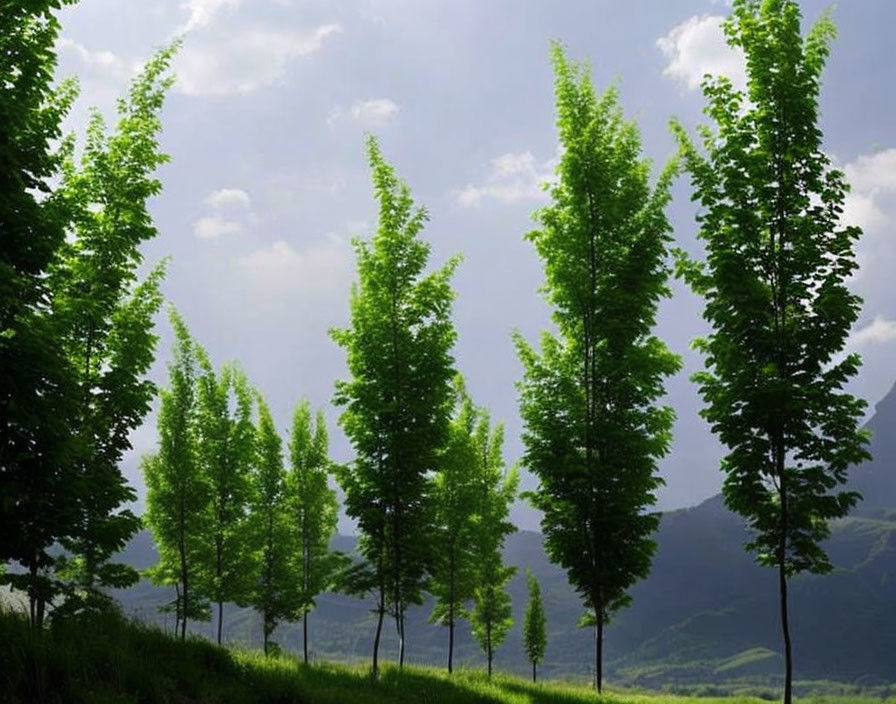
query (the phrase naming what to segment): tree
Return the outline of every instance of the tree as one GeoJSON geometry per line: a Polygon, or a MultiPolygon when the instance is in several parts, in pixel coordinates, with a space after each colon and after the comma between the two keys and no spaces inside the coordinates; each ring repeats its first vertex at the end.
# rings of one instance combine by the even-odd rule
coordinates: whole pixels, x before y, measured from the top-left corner
{"type": "Polygon", "coordinates": [[[477,514],[474,508],[479,497],[475,480],[477,456],[474,444],[474,433],[478,413],[464,387],[462,378],[458,375],[455,380],[455,413],[450,425],[448,442],[444,450],[438,475],[434,478],[433,497],[436,530],[433,536],[435,557],[429,590],[437,600],[429,621],[447,626],[449,630],[448,673],[453,672],[453,658],[456,620],[469,616],[466,606],[473,596],[477,571],[475,544],[474,540],[477,514]]]}
{"type": "Polygon", "coordinates": [[[201,373],[197,378],[197,436],[199,465],[205,483],[209,486],[211,499],[205,520],[206,546],[204,553],[209,581],[206,594],[217,607],[216,640],[222,642],[224,602],[244,602],[250,591],[249,571],[245,567],[249,542],[247,521],[252,484],[251,473],[256,457],[254,431],[252,419],[253,395],[245,375],[236,364],[227,364],[216,374],[204,350],[199,349],[197,355],[201,373]]]}
{"type": "Polygon", "coordinates": [[[543,513],[542,528],[549,557],[563,568],[595,620],[595,688],[602,689],[603,629],[611,614],[629,602],[627,591],[636,580],[648,574],[655,545],[651,537],[659,518],[650,510],[661,482],[656,463],[667,451],[674,417],[672,409],[655,404],[664,393],[663,378],[679,370],[680,360],[652,333],[658,301],[668,293],[666,251],[670,228],[664,213],[675,165],[665,168],[651,190],[649,161],[643,159],[637,126],[623,118],[615,86],[598,98],[586,69],[567,60],[560,45],[553,45],[559,137],[564,149],[557,171],[560,180],[551,188],[553,204],[535,213],[541,228],[528,234],[544,264],[546,279],[544,289],[559,335],[543,334],[540,355],[517,335],[517,349],[526,371],[520,386],[525,450],[523,462],[539,479],[538,488],[528,496],[543,513]]]}
{"type": "Polygon", "coordinates": [[[357,520],[361,535],[360,548],[379,580],[379,616],[374,648],[374,672],[383,617],[387,607],[394,616],[399,639],[399,666],[403,665],[405,649],[404,614],[409,604],[420,603],[432,553],[429,539],[432,522],[430,474],[438,468],[439,452],[446,440],[451,409],[451,381],[454,375],[452,349],[456,336],[450,316],[453,296],[449,281],[458,261],[454,259],[432,273],[424,274],[431,247],[417,237],[428,217],[424,209],[415,207],[408,188],[382,156],[376,140],[370,136],[366,145],[379,207],[378,229],[370,242],[355,241],[359,280],[351,296],[351,328],[331,331],[334,340],[346,350],[351,380],[337,382],[335,403],[346,408],[339,419],[357,454],[351,470],[339,474],[346,494],[346,511],[357,520]]]}
{"type": "Polygon", "coordinates": [[[139,575],[129,566],[108,562],[140,527],[139,519],[124,505],[137,499],[118,466],[125,452],[131,448],[129,434],[141,424],[155,393],[155,385],[144,377],[154,359],[157,338],[153,331],[154,318],[163,303],[159,287],[164,274],[164,265],[157,266],[140,282],[136,271],[142,262],[140,245],[158,234],[146,203],[162,189],[153,172],[169,158],[158,150],[159,115],[166,91],[174,80],[167,72],[175,47],[168,47],[151,59],[131,85],[128,100],[119,100],[117,130],[109,137],[101,113],[93,112],[79,169],[71,156],[73,141],[67,142],[62,184],[53,196],[61,200],[71,221],[70,234],[51,268],[49,278],[53,313],[61,333],[56,342],[67,355],[75,374],[75,413],[71,423],[76,445],[74,480],[79,488],[77,518],[61,543],[70,553],[58,559],[58,567],[69,583],[69,610],[108,601],[100,586],[124,587],[136,582],[139,575]]]}
{"type": "Polygon", "coordinates": [[[59,25],[54,13],[62,3],[49,0],[10,1],[0,5],[0,110],[0,338],[0,470],[0,564],[14,559],[24,567],[24,574],[8,572],[0,576],[2,582],[27,592],[32,627],[42,626],[45,605],[53,597],[57,585],[48,572],[53,562],[49,548],[66,534],[75,517],[76,505],[72,481],[72,445],[69,421],[74,411],[74,371],[55,339],[58,333],[55,319],[49,315],[48,271],[65,239],[66,213],[52,194],[52,180],[58,176],[62,157],[52,146],[61,135],[60,124],[77,92],[72,83],[64,83],[56,90],[52,85],[56,59],[55,47],[59,25]]]}
{"type": "Polygon", "coordinates": [[[528,602],[524,617],[523,629],[524,643],[524,648],[532,666],[532,675],[533,683],[536,682],[536,672],[537,664],[543,659],[547,644],[547,637],[544,607],[539,583],[532,573],[527,569],[528,602]]]}
{"type": "Polygon", "coordinates": [[[506,587],[517,569],[503,564],[502,551],[505,536],[517,530],[508,520],[509,508],[516,498],[519,479],[518,471],[515,466],[505,471],[502,454],[503,428],[500,424],[491,431],[489,414],[483,409],[478,409],[473,441],[475,460],[474,484],[478,497],[475,503],[476,523],[473,541],[477,566],[476,585],[473,592],[473,608],[470,618],[474,637],[486,654],[488,673],[491,677],[494,652],[501,645],[512,626],[511,601],[506,587]]]}
{"type": "Polygon", "coordinates": [[[788,578],[800,572],[825,573],[833,567],[820,543],[829,535],[829,521],[845,516],[860,496],[838,488],[846,481],[848,468],[868,458],[866,433],[858,429],[866,403],[842,391],[861,363],[856,354],[839,357],[862,301],[847,288],[847,280],[857,267],[853,248],[861,230],[839,224],[847,188],[843,173],[831,168],[817,124],[819,84],[835,28],[826,14],[802,37],[799,4],[786,0],[734,0],[732,14],[724,26],[729,44],[744,50],[747,70],[747,92],[736,89],[726,77],[703,81],[708,113],[718,128],[702,130],[704,154],[695,147],[679,124],[674,126],[701,207],[699,236],[707,249],[705,263],[680,259],[680,273],[705,300],[704,316],[713,331],[695,344],[705,354],[706,370],[694,376],[706,405],[702,413],[729,449],[722,463],[725,504],[748,520],[754,537],[747,545],[761,563],[777,570],[785,662],[784,701],[791,702],[792,656],[788,608],[788,578]]]}
{"type": "Polygon", "coordinates": [[[312,428],[310,404],[304,399],[295,409],[289,447],[291,467],[286,479],[287,509],[296,547],[293,558],[297,561],[293,573],[297,578],[297,593],[292,616],[301,618],[303,625],[303,661],[308,663],[308,617],[318,594],[333,586],[335,576],[345,565],[344,554],[330,551],[329,544],[336,530],[338,518],[338,504],[335,492],[329,486],[328,481],[331,464],[328,455],[328,437],[323,413],[318,411],[312,428]]]}
{"type": "MultiPolygon", "coordinates": [[[[283,460],[282,441],[276,429],[269,409],[262,396],[257,395],[258,421],[256,434],[257,458],[255,465],[252,515],[254,543],[260,548],[257,575],[250,599],[252,606],[262,614],[264,653],[268,655],[270,638],[278,623],[288,618],[292,611],[290,597],[293,575],[290,569],[290,559],[296,547],[291,535],[287,505],[286,476],[283,460]]],[[[246,569],[244,562],[239,568],[246,569]]]]}
{"type": "Polygon", "coordinates": [[[176,616],[175,633],[179,628],[181,640],[185,638],[188,619],[209,620],[208,601],[201,596],[204,577],[202,570],[202,554],[206,515],[211,498],[210,489],[200,470],[197,445],[196,388],[199,350],[182,319],[172,307],[169,315],[175,335],[173,362],[169,364],[169,387],[161,391],[161,405],[158,419],[159,453],[143,457],[142,468],[147,488],[147,508],[144,520],[151,531],[159,553],[159,563],[148,571],[150,578],[158,584],[174,585],[177,595],[174,605],[176,616]]]}

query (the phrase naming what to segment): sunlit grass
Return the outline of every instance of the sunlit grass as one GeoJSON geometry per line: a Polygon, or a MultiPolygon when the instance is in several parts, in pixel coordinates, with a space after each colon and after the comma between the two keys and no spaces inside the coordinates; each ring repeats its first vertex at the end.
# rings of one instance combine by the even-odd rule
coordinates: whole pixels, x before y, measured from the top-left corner
{"type": "MultiPolygon", "coordinates": [[[[304,665],[291,655],[265,657],[261,652],[221,648],[197,637],[182,643],[152,626],[130,623],[114,613],[58,623],[42,633],[32,634],[23,615],[0,610],[0,702],[107,703],[238,704],[572,704],[601,702],[607,704],[763,704],[766,700],[745,696],[701,698],[610,689],[599,698],[586,685],[551,682],[534,684],[519,677],[497,673],[490,680],[482,670],[460,670],[449,676],[444,669],[409,666],[400,672],[393,664],[384,664],[379,678],[374,681],[367,666],[335,664],[304,665]]],[[[801,699],[807,704],[857,704],[864,702],[896,704],[896,700],[825,696],[801,699]]]]}

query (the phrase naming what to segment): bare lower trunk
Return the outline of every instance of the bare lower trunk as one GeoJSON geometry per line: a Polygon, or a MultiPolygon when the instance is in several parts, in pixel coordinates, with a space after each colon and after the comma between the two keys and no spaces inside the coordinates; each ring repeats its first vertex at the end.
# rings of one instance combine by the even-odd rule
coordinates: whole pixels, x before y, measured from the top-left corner
{"type": "Polygon", "coordinates": [[[402,607],[398,607],[396,618],[396,625],[399,642],[399,656],[398,660],[399,664],[399,669],[403,669],[405,649],[404,617],[404,616],[402,607]]]}
{"type": "Polygon", "coordinates": [[[448,671],[450,675],[453,671],[453,659],[454,637],[454,631],[455,625],[454,623],[453,602],[449,608],[449,638],[448,661],[448,671]]]}
{"type": "Polygon", "coordinates": [[[308,612],[304,610],[303,615],[303,659],[305,664],[308,664],[309,660],[308,653],[308,612]]]}
{"type": "Polygon", "coordinates": [[[536,670],[536,663],[533,659],[532,664],[532,680],[534,684],[537,681],[536,670]]]}
{"type": "Polygon", "coordinates": [[[786,575],[784,565],[779,565],[779,581],[781,620],[785,650],[785,673],[784,704],[791,704],[792,700],[792,647],[789,623],[788,606],[788,588],[786,575]]]}
{"type": "Polygon", "coordinates": [[[223,602],[218,601],[218,606],[217,633],[217,644],[221,646],[222,640],[223,611],[223,602]]]}
{"type": "Polygon", "coordinates": [[[375,679],[378,675],[378,653],[385,611],[384,604],[384,596],[381,591],[380,600],[378,607],[378,616],[376,632],[373,651],[372,673],[375,679]]]}
{"type": "Polygon", "coordinates": [[[598,693],[602,693],[602,661],[603,639],[603,615],[599,613],[596,614],[595,639],[595,688],[598,693]]]}

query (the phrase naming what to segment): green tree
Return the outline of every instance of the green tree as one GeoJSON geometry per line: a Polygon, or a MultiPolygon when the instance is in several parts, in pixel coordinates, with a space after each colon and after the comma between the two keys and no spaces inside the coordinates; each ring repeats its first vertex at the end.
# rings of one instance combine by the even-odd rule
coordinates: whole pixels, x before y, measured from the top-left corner
{"type": "Polygon", "coordinates": [[[492,431],[489,415],[484,409],[477,409],[477,418],[473,436],[473,446],[475,458],[474,483],[478,497],[475,502],[476,523],[473,541],[477,567],[476,583],[473,593],[473,608],[470,618],[474,637],[486,654],[488,673],[491,677],[494,652],[501,644],[513,625],[511,599],[506,587],[517,569],[503,564],[502,551],[505,537],[517,530],[508,519],[510,506],[516,498],[519,479],[518,471],[515,466],[506,471],[502,455],[503,437],[503,426],[499,424],[492,431]]]}
{"type": "Polygon", "coordinates": [[[308,663],[308,617],[315,604],[317,595],[333,586],[337,574],[345,565],[345,557],[340,553],[330,551],[329,546],[336,529],[338,518],[338,503],[335,491],[329,487],[328,481],[331,465],[328,455],[328,436],[323,413],[318,410],[312,427],[311,409],[307,400],[303,400],[295,409],[289,446],[291,468],[286,481],[287,509],[296,547],[293,558],[296,563],[293,573],[297,578],[297,591],[293,616],[301,618],[303,625],[303,658],[308,663]]]}
{"type": "Polygon", "coordinates": [[[458,260],[454,259],[432,273],[424,273],[431,247],[418,237],[428,217],[424,209],[415,207],[409,189],[382,156],[375,138],[368,138],[367,148],[379,210],[378,230],[370,242],[355,241],[359,280],[351,295],[351,328],[331,331],[335,341],[346,350],[351,380],[338,382],[335,403],[345,408],[340,421],[357,454],[352,469],[339,474],[346,494],[346,511],[357,520],[362,537],[359,547],[378,577],[380,591],[373,666],[375,672],[383,615],[387,607],[395,618],[399,641],[399,666],[403,665],[405,649],[405,611],[409,604],[420,603],[432,555],[429,537],[432,521],[430,473],[438,468],[439,453],[446,440],[451,410],[453,367],[452,349],[456,336],[450,315],[454,296],[449,282],[458,260]]]}
{"type": "Polygon", "coordinates": [[[525,449],[524,463],[540,480],[530,499],[543,512],[542,527],[550,560],[562,566],[593,617],[595,626],[595,686],[601,691],[603,631],[610,614],[630,601],[626,591],[636,580],[648,574],[656,543],[651,538],[659,519],[651,510],[660,480],[656,461],[668,451],[674,414],[670,408],[655,405],[664,392],[663,378],[679,370],[680,360],[652,333],[658,301],[668,293],[666,251],[670,228],[664,213],[675,166],[666,167],[653,190],[650,186],[650,163],[641,157],[641,143],[637,125],[623,118],[615,87],[598,98],[586,67],[569,62],[558,44],[552,49],[560,142],[565,147],[557,171],[560,180],[551,188],[553,204],[535,213],[541,228],[528,234],[545,266],[545,291],[560,336],[542,335],[540,355],[517,335],[517,347],[526,372],[520,387],[525,449]]]}
{"type": "Polygon", "coordinates": [[[724,26],[729,44],[744,50],[747,72],[746,92],[736,89],[727,78],[704,80],[703,89],[716,129],[702,129],[703,153],[692,144],[681,125],[674,125],[701,206],[699,235],[706,249],[706,262],[680,260],[680,273],[705,300],[704,316],[713,332],[696,343],[705,356],[707,369],[695,376],[706,406],[702,412],[729,450],[722,463],[725,504],[747,519],[755,537],[747,544],[760,563],[777,569],[785,664],[784,702],[791,702],[792,654],[788,612],[788,578],[800,572],[825,573],[833,567],[820,543],[829,535],[829,521],[846,515],[860,496],[838,488],[846,481],[848,468],[868,458],[866,434],[858,429],[866,403],[842,391],[861,363],[856,354],[839,357],[862,301],[847,288],[847,280],[857,267],[853,248],[861,230],[840,224],[847,184],[823,151],[818,126],[818,90],[835,27],[826,14],[802,37],[799,4],[786,0],[736,1],[724,26]]]}
{"type": "Polygon", "coordinates": [[[246,376],[236,364],[226,364],[216,374],[206,353],[199,348],[197,356],[201,373],[197,378],[197,439],[199,466],[205,482],[210,489],[211,500],[205,520],[206,536],[205,560],[209,583],[205,586],[207,596],[217,607],[216,640],[221,644],[225,602],[245,602],[250,592],[249,570],[245,568],[249,546],[248,514],[252,487],[252,470],[256,457],[254,425],[252,419],[253,395],[246,376]]]}
{"type": "Polygon", "coordinates": [[[63,351],[55,341],[58,334],[55,318],[48,314],[47,272],[65,238],[66,213],[57,199],[51,197],[52,181],[59,173],[61,157],[52,145],[61,135],[60,124],[77,92],[71,82],[53,89],[53,75],[56,64],[55,45],[60,25],[53,13],[64,3],[50,0],[7,1],[0,4],[0,114],[0,343],[0,481],[0,564],[15,559],[25,568],[23,573],[10,572],[0,575],[0,581],[27,592],[32,627],[41,627],[45,606],[55,594],[56,584],[49,572],[53,559],[48,550],[67,533],[76,516],[77,496],[73,493],[70,421],[75,400],[73,371],[63,351]]]}
{"type": "MultiPolygon", "coordinates": [[[[109,137],[100,113],[93,111],[79,168],[69,154],[63,169],[63,183],[53,196],[65,202],[65,210],[71,221],[70,234],[49,274],[53,310],[61,333],[56,342],[65,352],[75,373],[76,397],[73,426],[78,504],[77,519],[61,542],[70,554],[60,558],[58,567],[69,583],[69,609],[108,601],[100,586],[124,587],[138,580],[137,572],[128,566],[108,562],[140,527],[139,519],[125,505],[137,497],[118,467],[124,453],[131,448],[129,437],[148,411],[156,387],[144,376],[154,360],[157,338],[153,331],[154,318],[163,303],[159,287],[165,270],[160,264],[139,282],[137,271],[143,260],[139,246],[158,234],[147,206],[150,198],[161,192],[161,184],[152,173],[169,158],[159,151],[157,137],[162,125],[159,116],[166,91],[174,79],[167,73],[175,47],[168,47],[151,59],[131,85],[128,100],[119,100],[117,130],[109,137]]],[[[73,148],[73,140],[68,140],[67,152],[73,148]]]]}
{"type": "Polygon", "coordinates": [[[523,632],[524,648],[528,658],[532,665],[532,679],[535,683],[537,676],[536,671],[537,665],[544,657],[547,645],[547,635],[545,614],[540,585],[532,573],[527,568],[528,604],[524,615],[523,632]]]}
{"type": "Polygon", "coordinates": [[[158,453],[143,457],[142,468],[147,489],[145,523],[150,529],[159,554],[159,563],[147,572],[154,583],[174,586],[177,594],[174,604],[176,619],[175,633],[179,630],[181,639],[185,638],[188,619],[209,620],[208,600],[202,597],[202,583],[206,581],[202,568],[203,538],[206,532],[205,519],[211,499],[210,490],[199,468],[197,441],[196,382],[199,350],[181,317],[171,308],[170,319],[175,335],[173,360],[169,365],[169,386],[161,391],[161,404],[158,418],[159,448],[158,453]]]}
{"type": "MultiPolygon", "coordinates": [[[[293,610],[290,595],[294,575],[290,569],[290,561],[296,546],[289,526],[288,499],[281,439],[277,431],[269,409],[260,393],[257,397],[258,421],[256,433],[257,459],[255,463],[252,515],[254,545],[259,547],[257,574],[249,602],[262,615],[264,652],[268,654],[271,635],[279,623],[288,618],[293,610]]],[[[247,565],[243,563],[238,568],[245,570],[247,565]]]]}
{"type": "Polygon", "coordinates": [[[429,621],[449,627],[448,671],[453,673],[453,658],[456,623],[458,619],[469,617],[466,606],[473,596],[477,571],[475,544],[474,540],[477,516],[474,508],[479,497],[475,477],[477,456],[473,441],[477,416],[477,410],[465,390],[462,377],[458,375],[455,381],[455,412],[450,425],[448,442],[443,453],[439,472],[433,480],[433,500],[436,530],[432,538],[435,549],[435,557],[429,590],[437,600],[429,621]]]}

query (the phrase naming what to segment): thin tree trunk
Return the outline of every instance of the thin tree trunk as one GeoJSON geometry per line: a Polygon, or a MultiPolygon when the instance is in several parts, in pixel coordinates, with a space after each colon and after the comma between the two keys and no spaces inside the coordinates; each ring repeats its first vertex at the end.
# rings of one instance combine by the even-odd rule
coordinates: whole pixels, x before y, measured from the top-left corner
{"type": "Polygon", "coordinates": [[[399,607],[398,611],[397,622],[399,641],[399,670],[403,669],[405,650],[405,641],[404,616],[403,607],[399,607]]]}
{"type": "Polygon", "coordinates": [[[454,637],[454,612],[453,614],[454,607],[453,602],[449,607],[449,640],[448,663],[448,671],[450,675],[453,671],[453,659],[454,637]]]}
{"type": "Polygon", "coordinates": [[[217,644],[221,646],[222,640],[222,635],[223,613],[223,602],[219,601],[218,604],[217,634],[217,644]]]}
{"type": "Polygon", "coordinates": [[[303,613],[303,659],[305,664],[308,664],[309,660],[308,651],[308,612],[306,609],[303,613]]]}
{"type": "Polygon", "coordinates": [[[784,639],[785,651],[785,677],[784,704],[791,704],[792,698],[792,645],[789,625],[788,608],[788,590],[786,573],[783,565],[779,565],[779,572],[780,601],[781,609],[781,620],[784,639]]]}
{"type": "Polygon", "coordinates": [[[375,679],[378,675],[378,653],[384,616],[385,614],[384,599],[385,599],[382,586],[380,587],[380,598],[378,606],[378,619],[373,651],[372,673],[375,679]]]}
{"type": "Polygon", "coordinates": [[[487,626],[487,649],[488,671],[488,677],[491,678],[492,674],[492,663],[493,655],[491,635],[491,622],[487,626]]]}
{"type": "Polygon", "coordinates": [[[536,661],[532,660],[532,679],[533,683],[536,683],[537,679],[536,674],[536,661]]]}
{"type": "Polygon", "coordinates": [[[603,638],[603,615],[599,613],[596,616],[595,639],[596,639],[595,650],[595,687],[598,693],[602,693],[602,660],[603,638]]]}

